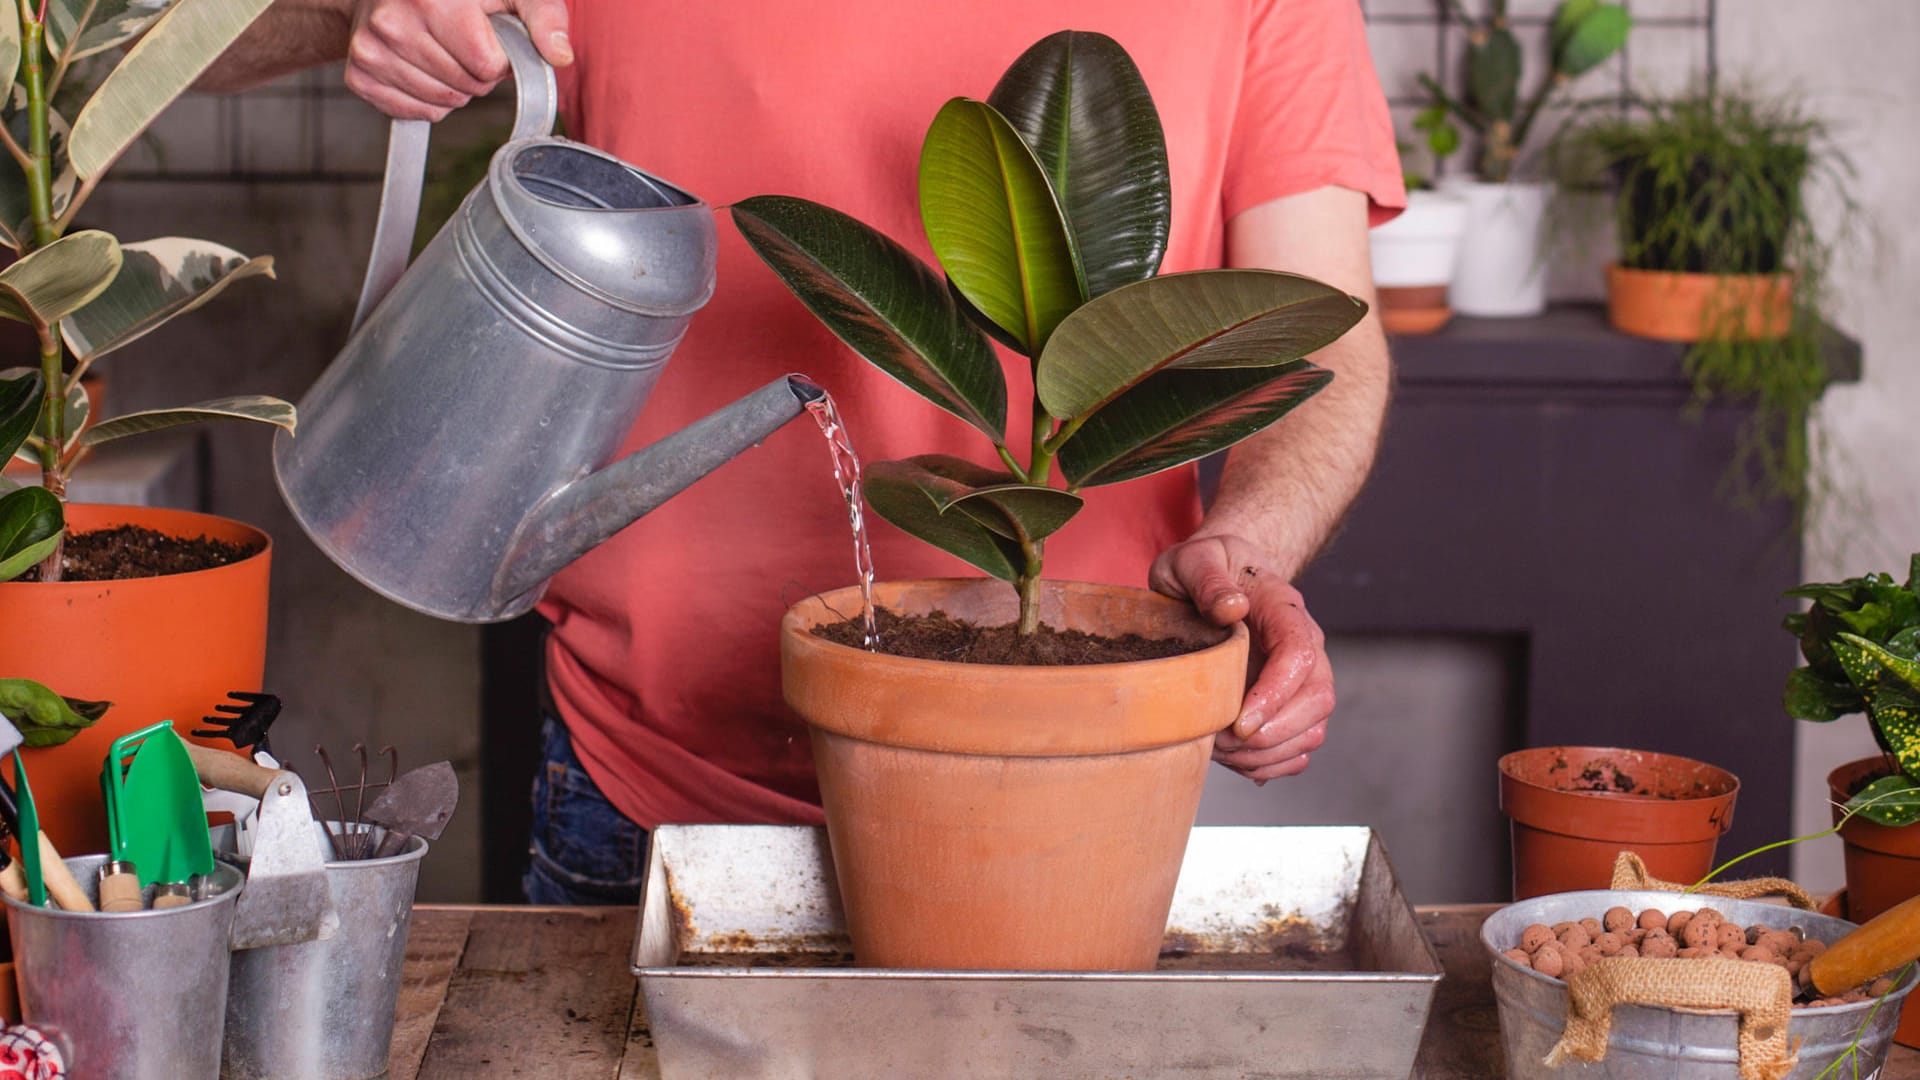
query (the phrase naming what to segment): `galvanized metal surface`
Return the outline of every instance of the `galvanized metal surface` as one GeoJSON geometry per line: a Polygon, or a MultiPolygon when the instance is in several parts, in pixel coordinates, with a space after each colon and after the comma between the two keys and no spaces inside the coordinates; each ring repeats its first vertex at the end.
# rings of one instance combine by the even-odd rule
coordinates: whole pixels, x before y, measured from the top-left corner
{"type": "MultiPolygon", "coordinates": [[[[282,432],[273,445],[276,481],[296,520],[327,556],[369,588],[428,615],[472,623],[508,619],[533,607],[553,572],[800,413],[821,392],[794,379],[783,379],[697,425],[698,435],[611,462],[691,318],[714,291],[717,240],[712,210],[696,196],[593,148],[550,135],[550,99],[535,136],[511,140],[494,155],[486,177],[405,273],[390,281],[408,240],[385,224],[417,190],[419,165],[397,132],[389,167],[415,184],[389,187],[363,307],[372,306],[341,352],[301,401],[298,437],[282,432]]],[[[528,90],[552,75],[513,30],[502,39],[521,44],[522,126],[528,123],[528,90]]]]}
{"type": "MultiPolygon", "coordinates": [[[[109,914],[39,909],[4,896],[24,1019],[60,1041],[73,1080],[211,1080],[218,1075],[222,1040],[222,1005],[228,992],[228,932],[243,879],[235,868],[218,862],[204,883],[206,898],[182,907],[109,914]]],[[[91,900],[98,901],[97,872],[108,856],[90,855],[64,860],[91,900]]]]}
{"type": "Polygon", "coordinates": [[[245,863],[248,887],[236,903],[230,936],[230,948],[240,950],[291,945],[331,937],[339,927],[339,917],[329,895],[325,873],[325,839],[314,827],[307,790],[299,776],[291,771],[279,771],[260,798],[250,852],[245,863]]]}
{"type": "MultiPolygon", "coordinates": [[[[341,922],[338,931],[327,940],[233,952],[225,1014],[224,1060],[220,1075],[227,1080],[368,1080],[386,1073],[420,862],[428,843],[416,836],[401,854],[385,858],[326,862],[326,881],[341,922]]],[[[317,840],[324,843],[321,824],[312,824],[317,840]]]]}
{"type": "Polygon", "coordinates": [[[1384,849],[1367,827],[1201,827],[1192,833],[1169,921],[1169,948],[1273,959],[1290,951],[1343,950],[1356,959],[1353,972],[1283,970],[1286,960],[1231,969],[1109,973],[932,972],[776,965],[776,960],[834,962],[849,948],[823,829],[773,826],[663,826],[653,833],[633,961],[666,1080],[770,1078],[1031,1077],[1395,1078],[1409,1076],[1441,968],[1394,879],[1384,849]],[[689,953],[720,966],[680,966],[689,953]]]}
{"type": "MultiPolygon", "coordinates": [[[[1611,907],[1656,908],[1667,913],[1712,906],[1740,924],[1803,929],[1808,936],[1832,943],[1856,925],[1845,920],[1766,903],[1670,893],[1603,890],[1557,894],[1516,903],[1491,915],[1481,927],[1481,940],[1492,956],[1493,980],[1509,1074],[1515,1080],[1738,1080],[1737,1013],[1695,1012],[1658,1007],[1624,1006],[1615,1009],[1606,1059],[1599,1063],[1571,1062],[1550,1070],[1543,1063],[1564,1027],[1568,997],[1566,984],[1523,967],[1500,954],[1517,944],[1526,925],[1598,917],[1611,907]]],[[[1911,974],[1876,1012],[1873,1003],[1793,1009],[1788,1035],[1799,1042],[1799,1061],[1786,1080],[1813,1080],[1857,1043],[1858,1077],[1872,1077],[1885,1061],[1902,1003],[1915,984],[1911,974]]],[[[1855,1077],[1854,1061],[1842,1066],[1837,1076],[1855,1077]]]]}

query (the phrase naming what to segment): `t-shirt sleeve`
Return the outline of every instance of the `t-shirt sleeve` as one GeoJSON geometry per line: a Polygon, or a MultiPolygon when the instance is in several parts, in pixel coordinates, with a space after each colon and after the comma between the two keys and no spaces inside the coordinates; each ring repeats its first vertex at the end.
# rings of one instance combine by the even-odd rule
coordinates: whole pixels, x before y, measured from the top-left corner
{"type": "Polygon", "coordinates": [[[1225,218],[1271,200],[1329,185],[1360,191],[1370,198],[1372,224],[1384,223],[1405,206],[1405,193],[1389,110],[1370,55],[1358,0],[1254,0],[1242,90],[1231,133],[1223,192],[1225,218]]]}

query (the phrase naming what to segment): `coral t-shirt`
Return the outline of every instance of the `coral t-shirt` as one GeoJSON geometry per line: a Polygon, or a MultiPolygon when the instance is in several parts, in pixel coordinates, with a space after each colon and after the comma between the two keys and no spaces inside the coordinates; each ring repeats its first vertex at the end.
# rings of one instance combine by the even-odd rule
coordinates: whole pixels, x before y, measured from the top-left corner
{"type": "MultiPolygon", "coordinates": [[[[561,75],[568,132],[700,196],[717,209],[753,194],[799,195],[850,213],[933,261],[918,218],[915,178],[920,142],[939,107],[952,96],[983,98],[1027,46],[1060,29],[1095,30],[1115,38],[1137,62],[1162,116],[1171,164],[1172,230],[1163,272],[1221,266],[1224,223],[1236,213],[1276,198],[1334,184],[1369,194],[1378,220],[1404,203],[1390,118],[1369,56],[1357,0],[973,0],[957,4],[904,0],[724,0],[668,5],[625,0],[571,0],[576,64],[561,75]]],[[[554,702],[590,775],[619,810],[648,828],[663,822],[821,822],[806,730],[780,699],[777,624],[788,603],[856,579],[848,519],[820,430],[803,416],[585,556],[558,576],[540,609],[554,624],[547,660],[554,702]]],[[[753,254],[722,211],[717,292],[676,350],[626,445],[639,448],[789,371],[803,372],[833,393],[863,461],[942,452],[998,464],[978,432],[870,367],[823,328],[753,254]]],[[[1047,545],[1048,577],[1142,585],[1153,557],[1191,532],[1201,517],[1192,467],[1086,492],[1085,509],[1047,545]]],[[[963,563],[880,522],[873,527],[873,559],[882,580],[978,574],[963,563]]],[[[1004,351],[1011,428],[1023,430],[1031,383],[1026,358],[1004,351]]]]}

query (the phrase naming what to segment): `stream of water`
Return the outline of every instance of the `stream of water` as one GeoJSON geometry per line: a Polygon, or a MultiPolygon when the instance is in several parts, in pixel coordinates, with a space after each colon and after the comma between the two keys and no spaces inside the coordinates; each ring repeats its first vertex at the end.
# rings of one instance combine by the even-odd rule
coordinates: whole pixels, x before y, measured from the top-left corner
{"type": "Polygon", "coordinates": [[[870,651],[877,651],[880,643],[872,597],[874,570],[865,519],[865,503],[862,489],[860,463],[831,394],[824,395],[806,406],[819,425],[828,443],[835,476],[847,504],[854,542],[856,571],[862,598],[863,644],[870,651]]]}

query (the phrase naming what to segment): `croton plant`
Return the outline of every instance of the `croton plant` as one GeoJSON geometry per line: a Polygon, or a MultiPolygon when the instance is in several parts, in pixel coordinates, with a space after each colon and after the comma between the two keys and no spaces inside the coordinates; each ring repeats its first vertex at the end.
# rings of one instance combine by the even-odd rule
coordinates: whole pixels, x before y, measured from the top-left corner
{"type": "Polygon", "coordinates": [[[1783,696],[1787,713],[1798,719],[1827,722],[1856,712],[1866,714],[1877,741],[1889,761],[1890,773],[1854,794],[1847,806],[1868,819],[1885,825],[1906,825],[1920,820],[1920,554],[1914,554],[1904,585],[1885,573],[1875,573],[1834,583],[1810,583],[1793,590],[1787,595],[1811,601],[1807,611],[1786,616],[1782,626],[1797,637],[1807,665],[1792,671],[1783,696]]]}
{"type": "Polygon", "coordinates": [[[832,333],[879,369],[981,432],[998,466],[936,453],[871,464],[864,475],[867,503],[888,522],[1018,587],[1021,632],[1036,630],[1044,542],[1081,508],[1081,489],[1139,478],[1227,448],[1268,426],[1326,385],[1332,374],[1301,358],[1336,340],[1362,318],[1366,304],[1341,290],[1305,277],[1257,269],[1158,274],[1170,231],[1169,165],[1160,120],[1144,79],[1122,46],[1101,34],[1063,30],[1021,54],[985,100],[953,97],[935,115],[921,148],[917,185],[922,224],[941,269],[937,271],[903,245],[848,215],[805,199],[767,194],[733,205],[733,220],[757,253],[832,333]],[[993,340],[1030,360],[1035,390],[1027,431],[1009,427],[1006,379],[993,340]]]}
{"type": "Polygon", "coordinates": [[[276,398],[244,395],[128,414],[88,424],[89,399],[80,381],[95,361],[209,299],[234,281],[273,273],[271,256],[250,257],[206,241],[169,236],[128,243],[100,230],[69,231],[106,171],[269,4],[272,0],[13,0],[0,9],[0,87],[12,88],[0,118],[0,142],[13,165],[0,162],[0,243],[20,253],[0,274],[0,317],[30,325],[38,341],[39,366],[0,372],[0,464],[17,456],[39,467],[40,486],[18,487],[0,478],[0,582],[39,564],[43,581],[61,576],[62,498],[73,471],[93,448],[128,435],[223,417],[262,421],[292,430],[294,407],[276,398]],[[75,97],[84,99],[70,125],[52,103],[75,97]],[[82,77],[99,82],[87,94],[74,95],[82,77]]]}

